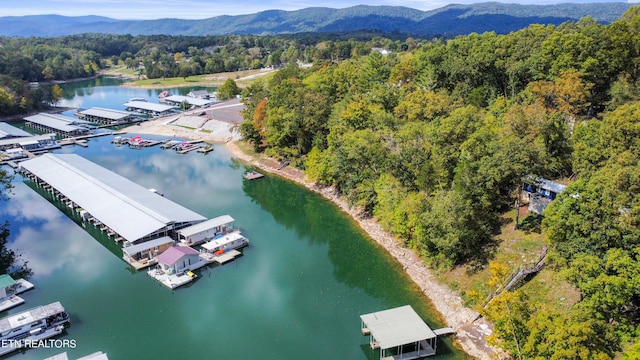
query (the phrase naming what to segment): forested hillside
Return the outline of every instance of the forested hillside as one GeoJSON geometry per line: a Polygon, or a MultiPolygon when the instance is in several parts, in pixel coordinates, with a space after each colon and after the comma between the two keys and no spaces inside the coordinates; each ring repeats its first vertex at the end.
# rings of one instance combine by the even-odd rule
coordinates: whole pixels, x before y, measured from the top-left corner
{"type": "MultiPolygon", "coordinates": [[[[618,20],[604,26],[590,17],[556,26],[533,25],[506,35],[488,32],[449,39],[391,39],[369,34],[362,39],[324,38],[315,34],[286,37],[234,36],[203,37],[110,35],[86,34],[53,38],[0,38],[0,115],[20,114],[53,105],[62,95],[55,81],[94,76],[106,67],[118,67],[147,78],[178,77],[267,66],[281,69],[267,80],[257,81],[243,91],[247,108],[241,131],[254,148],[304,169],[311,180],[333,187],[367,215],[373,216],[406,246],[416,251],[437,270],[465,266],[492,271],[491,286],[505,280],[499,264],[492,264],[504,214],[512,209],[524,178],[531,176],[557,179],[570,185],[547,209],[541,227],[550,252],[547,266],[580,293],[580,300],[564,305],[532,298],[525,287],[503,293],[480,311],[497,326],[494,340],[516,358],[561,359],[640,358],[638,284],[640,280],[640,204],[637,195],[640,189],[640,8],[632,7],[618,20]],[[297,66],[299,62],[314,64],[309,68],[297,66]],[[41,82],[39,87],[29,86],[29,82],[41,82]]],[[[483,297],[467,300],[481,305],[483,297]]]]}
{"type": "MultiPolygon", "coordinates": [[[[354,205],[375,216],[384,227],[436,268],[449,268],[468,263],[484,267],[492,257],[502,214],[512,208],[524,178],[530,176],[559,179],[570,184],[546,211],[541,227],[550,251],[548,264],[579,291],[581,300],[568,306],[531,300],[523,289],[504,292],[481,311],[497,326],[493,340],[516,358],[557,359],[611,359],[622,352],[624,360],[640,357],[639,327],[640,235],[640,87],[640,7],[630,8],[619,20],[604,26],[589,18],[556,26],[533,25],[508,35],[485,33],[426,43],[415,50],[384,55],[377,51],[341,62],[318,60],[310,70],[288,65],[267,81],[257,82],[245,90],[247,108],[241,130],[254,148],[303,168],[311,180],[334,187],[354,205]]],[[[495,284],[506,274],[494,270],[495,284]]]]}
{"type": "Polygon", "coordinates": [[[145,36],[91,34],[72,35],[54,38],[0,38],[0,112],[0,116],[25,113],[42,109],[57,102],[62,95],[56,82],[96,76],[107,67],[123,67],[135,77],[151,79],[178,77],[186,78],[190,76],[268,67],[278,67],[285,63],[306,62],[328,60],[341,60],[366,54],[374,47],[400,51],[419,46],[420,41],[416,39],[392,40],[370,32],[359,32],[344,40],[341,36],[300,35],[271,37],[267,36],[239,35],[196,37],[159,35],[145,36]],[[41,83],[36,87],[30,87],[28,83],[41,83]]]}
{"type": "MultiPolygon", "coordinates": [[[[525,5],[489,2],[477,4],[449,5],[428,12],[401,6],[368,6],[362,5],[339,9],[312,7],[294,11],[270,10],[252,14],[229,16],[225,15],[196,20],[174,19],[170,13],[164,19],[150,20],[119,20],[96,16],[68,17],[56,15],[42,15],[15,17],[0,17],[0,36],[37,36],[44,37],[88,33],[146,35],[161,35],[200,36],[233,34],[254,35],[271,35],[305,33],[328,33],[373,30],[386,34],[401,33],[413,36],[450,36],[489,31],[504,33],[518,30],[531,24],[558,24],[571,20],[576,21],[585,16],[591,16],[597,21],[605,24],[613,21],[632,5],[622,2],[584,3],[573,3],[546,5],[525,5]]],[[[203,8],[204,15],[209,9],[203,8]]]]}

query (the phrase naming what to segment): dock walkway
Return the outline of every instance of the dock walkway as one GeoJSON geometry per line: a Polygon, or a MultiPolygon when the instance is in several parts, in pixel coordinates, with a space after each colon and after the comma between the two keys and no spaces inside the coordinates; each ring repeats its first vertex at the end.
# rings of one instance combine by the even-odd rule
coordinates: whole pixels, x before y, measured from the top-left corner
{"type": "Polygon", "coordinates": [[[23,293],[34,288],[35,286],[27,280],[19,279],[15,281],[17,285],[15,290],[15,294],[4,298],[0,300],[0,312],[2,312],[22,304],[26,302],[18,295],[23,293]]]}

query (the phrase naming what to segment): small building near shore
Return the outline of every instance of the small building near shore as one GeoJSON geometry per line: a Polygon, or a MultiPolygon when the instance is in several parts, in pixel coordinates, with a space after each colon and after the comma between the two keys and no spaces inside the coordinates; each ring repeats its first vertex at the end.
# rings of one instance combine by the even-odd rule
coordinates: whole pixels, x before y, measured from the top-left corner
{"type": "Polygon", "coordinates": [[[161,270],[168,274],[185,272],[191,270],[193,266],[203,261],[199,257],[199,252],[188,246],[172,246],[159,255],[158,254],[157,260],[161,270]]]}
{"type": "Polygon", "coordinates": [[[547,179],[530,177],[525,180],[522,188],[521,199],[523,202],[528,203],[528,210],[534,213],[541,214],[552,201],[561,193],[566,189],[567,186],[547,179]]]}
{"type": "Polygon", "coordinates": [[[210,99],[210,94],[208,91],[204,90],[193,90],[186,95],[193,98],[206,99],[210,99]]]}
{"type": "Polygon", "coordinates": [[[135,245],[126,246],[122,248],[123,254],[123,259],[135,268],[140,269],[153,265],[157,263],[157,256],[165,251],[169,248],[174,245],[174,241],[169,237],[165,236],[135,245]]]}
{"type": "Polygon", "coordinates": [[[187,227],[177,231],[178,237],[178,241],[190,246],[200,244],[217,236],[223,234],[225,234],[233,230],[233,224],[235,220],[229,215],[224,215],[187,227]]]}

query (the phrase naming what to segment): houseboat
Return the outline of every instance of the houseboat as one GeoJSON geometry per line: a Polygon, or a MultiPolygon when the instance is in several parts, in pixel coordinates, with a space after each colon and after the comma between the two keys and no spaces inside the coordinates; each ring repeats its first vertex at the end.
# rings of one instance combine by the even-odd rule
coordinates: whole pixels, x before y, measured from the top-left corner
{"type": "Polygon", "coordinates": [[[37,342],[60,334],[64,329],[65,324],[69,323],[69,317],[60,302],[55,302],[50,304],[38,307],[0,319],[0,356],[22,348],[28,348],[37,344],[37,342]]]}
{"type": "Polygon", "coordinates": [[[205,243],[200,246],[211,254],[220,255],[231,250],[235,250],[249,245],[249,241],[239,231],[235,231],[230,233],[224,234],[220,234],[210,241],[205,243]]]}

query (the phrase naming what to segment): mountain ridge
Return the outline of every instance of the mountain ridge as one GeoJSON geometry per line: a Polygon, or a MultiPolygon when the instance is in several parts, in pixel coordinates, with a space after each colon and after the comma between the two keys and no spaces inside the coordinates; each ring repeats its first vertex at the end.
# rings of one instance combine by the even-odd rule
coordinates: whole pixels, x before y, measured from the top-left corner
{"type": "Polygon", "coordinates": [[[156,35],[160,34],[194,36],[238,34],[243,35],[273,35],[315,32],[338,32],[364,30],[374,30],[386,33],[394,32],[422,36],[437,35],[452,36],[491,31],[506,33],[518,30],[531,24],[557,25],[567,21],[576,21],[586,16],[590,16],[600,23],[606,24],[616,20],[633,4],[618,2],[590,3],[569,3],[553,5],[527,5],[487,2],[470,5],[448,5],[438,9],[424,11],[402,6],[377,6],[361,5],[340,9],[321,7],[311,7],[294,11],[270,10],[244,15],[222,15],[210,18],[195,20],[168,18],[149,20],[120,20],[94,15],[74,17],[58,15],[0,16],[0,36],[31,36],[46,37],[88,33],[147,35],[156,35]]]}

